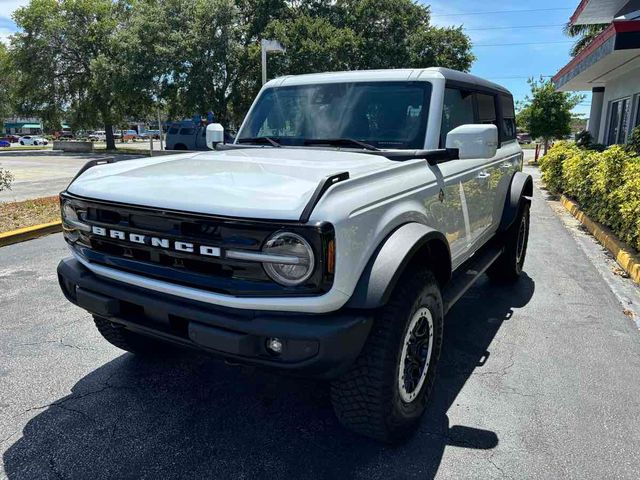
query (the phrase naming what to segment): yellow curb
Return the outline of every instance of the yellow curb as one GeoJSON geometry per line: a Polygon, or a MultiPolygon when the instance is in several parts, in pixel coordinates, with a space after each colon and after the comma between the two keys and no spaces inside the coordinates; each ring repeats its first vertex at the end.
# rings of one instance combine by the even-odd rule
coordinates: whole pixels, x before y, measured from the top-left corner
{"type": "Polygon", "coordinates": [[[62,224],[60,220],[52,222],[23,228],[3,233],[0,233],[0,247],[9,245],[36,238],[45,235],[62,231],[62,224]]]}
{"type": "Polygon", "coordinates": [[[630,247],[620,240],[606,227],[590,219],[585,213],[581,211],[577,204],[562,194],[561,202],[564,206],[614,257],[617,262],[636,284],[640,284],[640,257],[634,253],[630,247]]]}

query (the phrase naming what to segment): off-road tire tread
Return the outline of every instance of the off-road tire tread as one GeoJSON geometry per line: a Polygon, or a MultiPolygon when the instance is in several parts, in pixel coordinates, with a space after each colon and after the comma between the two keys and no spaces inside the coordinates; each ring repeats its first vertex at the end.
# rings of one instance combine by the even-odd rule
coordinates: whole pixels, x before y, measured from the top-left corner
{"type": "MultiPolygon", "coordinates": [[[[507,284],[516,282],[520,277],[522,270],[518,270],[515,265],[516,251],[517,247],[519,227],[523,215],[529,215],[528,223],[530,220],[530,203],[523,201],[517,216],[513,223],[504,234],[504,242],[505,250],[495,262],[488,268],[486,273],[492,282],[497,283],[507,284]]],[[[526,259],[526,253],[527,245],[525,245],[525,261],[526,259]]],[[[527,236],[529,233],[529,224],[527,227],[527,236]]]]}
{"type": "Polygon", "coordinates": [[[103,338],[116,347],[134,354],[147,356],[158,355],[165,353],[173,347],[165,342],[160,341],[140,335],[126,329],[125,327],[115,324],[107,319],[94,315],[93,318],[96,326],[103,338]]]}
{"type": "MultiPolygon", "coordinates": [[[[407,311],[408,303],[416,300],[416,295],[424,289],[426,285],[438,285],[433,273],[425,270],[413,274],[400,281],[389,302],[381,309],[376,317],[369,337],[361,353],[348,372],[332,383],[331,388],[332,403],[339,421],[352,431],[386,443],[396,443],[409,435],[418,422],[410,428],[394,425],[394,419],[389,416],[392,389],[387,388],[385,376],[390,368],[394,373],[392,381],[396,381],[395,374],[398,337],[404,332],[404,318],[399,318],[398,312],[407,311]]],[[[428,378],[424,388],[427,398],[433,386],[433,378],[428,378]]],[[[441,340],[435,348],[431,361],[437,362],[441,347],[441,340]]],[[[437,300],[442,309],[442,301],[438,290],[437,300]]]]}

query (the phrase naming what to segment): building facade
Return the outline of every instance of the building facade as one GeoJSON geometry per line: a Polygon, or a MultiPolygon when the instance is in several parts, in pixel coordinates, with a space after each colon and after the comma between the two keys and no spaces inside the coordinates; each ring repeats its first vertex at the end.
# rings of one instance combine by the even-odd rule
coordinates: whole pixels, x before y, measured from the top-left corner
{"type": "Polygon", "coordinates": [[[640,0],[582,0],[570,20],[571,25],[609,24],[600,34],[553,77],[557,89],[561,91],[592,91],[592,98],[588,129],[595,141],[607,145],[625,143],[633,128],[640,125],[640,0]]]}
{"type": "Polygon", "coordinates": [[[4,120],[4,133],[17,135],[42,134],[42,123],[39,118],[15,117],[4,120]]]}

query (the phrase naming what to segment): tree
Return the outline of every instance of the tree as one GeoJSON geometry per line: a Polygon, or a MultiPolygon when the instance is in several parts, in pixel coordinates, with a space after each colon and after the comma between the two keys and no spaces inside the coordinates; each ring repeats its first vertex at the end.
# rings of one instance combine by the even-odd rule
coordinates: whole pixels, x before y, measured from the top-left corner
{"type": "Polygon", "coordinates": [[[565,34],[573,38],[577,38],[577,40],[570,51],[571,56],[575,56],[594,40],[597,36],[609,26],[609,24],[594,24],[574,25],[569,23],[565,25],[564,30],[565,34]]]}
{"type": "Polygon", "coordinates": [[[134,0],[32,0],[29,5],[19,9],[13,15],[20,30],[12,37],[10,50],[16,71],[16,94],[19,112],[42,116],[44,124],[58,129],[63,115],[70,113],[77,125],[93,122],[96,117],[100,118],[106,132],[108,149],[115,148],[113,127],[125,114],[137,114],[141,106],[151,102],[150,90],[156,70],[150,61],[142,61],[138,52],[143,36],[137,35],[133,43],[132,25],[140,18],[134,15],[139,2],[134,0]]]}
{"type": "Polygon", "coordinates": [[[11,57],[4,43],[0,42],[0,128],[4,127],[2,124],[3,119],[10,116],[13,112],[11,101],[13,93],[14,74],[11,64],[11,57]]]}
{"type": "Polygon", "coordinates": [[[582,95],[556,91],[554,84],[550,79],[546,81],[530,79],[529,83],[531,90],[531,95],[526,97],[523,107],[520,111],[520,116],[524,115],[525,127],[533,138],[543,137],[544,145],[544,153],[547,153],[549,141],[553,139],[565,137],[571,133],[572,109],[583,99],[582,95]]]}
{"type": "Polygon", "coordinates": [[[269,56],[269,77],[325,71],[384,68],[444,66],[467,71],[474,60],[469,39],[459,28],[436,28],[429,25],[429,8],[409,0],[340,0],[333,2],[317,0],[159,0],[161,13],[153,16],[158,19],[159,43],[163,45],[169,62],[162,84],[162,96],[168,103],[171,116],[187,116],[212,110],[220,121],[239,124],[260,88],[260,38],[274,38],[287,48],[286,54],[269,56]]]}
{"type": "Polygon", "coordinates": [[[12,40],[10,57],[15,58],[20,112],[40,114],[46,124],[55,125],[65,116],[75,126],[91,126],[99,116],[107,132],[107,148],[113,148],[112,127],[128,115],[143,119],[151,109],[162,103],[171,118],[187,117],[212,111],[219,122],[238,126],[261,86],[260,61],[260,39],[275,38],[287,46],[287,54],[269,56],[269,76],[327,71],[381,68],[442,66],[468,70],[474,60],[469,39],[460,28],[437,28],[430,26],[430,9],[411,0],[193,0],[32,0],[29,5],[17,11],[14,16],[21,31],[12,40]]]}

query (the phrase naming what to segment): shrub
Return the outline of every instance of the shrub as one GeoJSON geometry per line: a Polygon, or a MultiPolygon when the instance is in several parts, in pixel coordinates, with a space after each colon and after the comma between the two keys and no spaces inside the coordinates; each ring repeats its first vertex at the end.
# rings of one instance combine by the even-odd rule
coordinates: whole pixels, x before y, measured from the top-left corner
{"type": "Polygon", "coordinates": [[[625,150],[629,153],[633,155],[640,155],[640,126],[636,126],[633,130],[625,146],[625,150]]]}
{"type": "Polygon", "coordinates": [[[602,152],[582,149],[564,142],[558,142],[541,161],[540,167],[546,184],[551,191],[564,193],[573,198],[579,203],[582,210],[595,220],[608,226],[622,239],[640,251],[640,155],[629,153],[629,146],[613,146],[602,152]]]}
{"type": "Polygon", "coordinates": [[[578,201],[584,209],[588,209],[594,201],[592,194],[592,180],[588,173],[597,165],[599,153],[577,149],[576,153],[565,160],[562,165],[562,180],[564,188],[564,192],[578,201]]]}
{"type": "Polygon", "coordinates": [[[576,134],[575,139],[575,144],[579,147],[583,148],[587,148],[593,143],[593,139],[592,136],[588,130],[583,130],[576,134]]]}
{"type": "Polygon", "coordinates": [[[588,212],[594,219],[617,230],[621,223],[620,205],[622,201],[620,194],[620,187],[624,184],[623,175],[626,164],[630,158],[623,147],[616,145],[611,147],[601,154],[596,156],[596,162],[588,177],[591,189],[590,196],[591,203],[588,212]]]}
{"type": "Polygon", "coordinates": [[[12,182],[14,178],[12,174],[7,170],[0,168],[0,191],[6,190],[7,189],[11,189],[11,182],[12,182]]]}
{"type": "Polygon", "coordinates": [[[640,157],[636,156],[626,161],[622,177],[624,181],[618,190],[618,194],[620,199],[620,208],[621,222],[616,231],[623,239],[638,250],[640,250],[640,157]]]}
{"type": "Polygon", "coordinates": [[[548,189],[556,194],[564,191],[562,168],[563,162],[569,158],[578,154],[580,150],[574,145],[565,141],[561,141],[556,143],[540,161],[540,169],[542,173],[542,177],[548,189]]]}
{"type": "Polygon", "coordinates": [[[581,148],[601,152],[605,150],[606,146],[599,143],[595,143],[593,138],[589,131],[583,130],[576,135],[575,140],[575,145],[581,148]]]}

